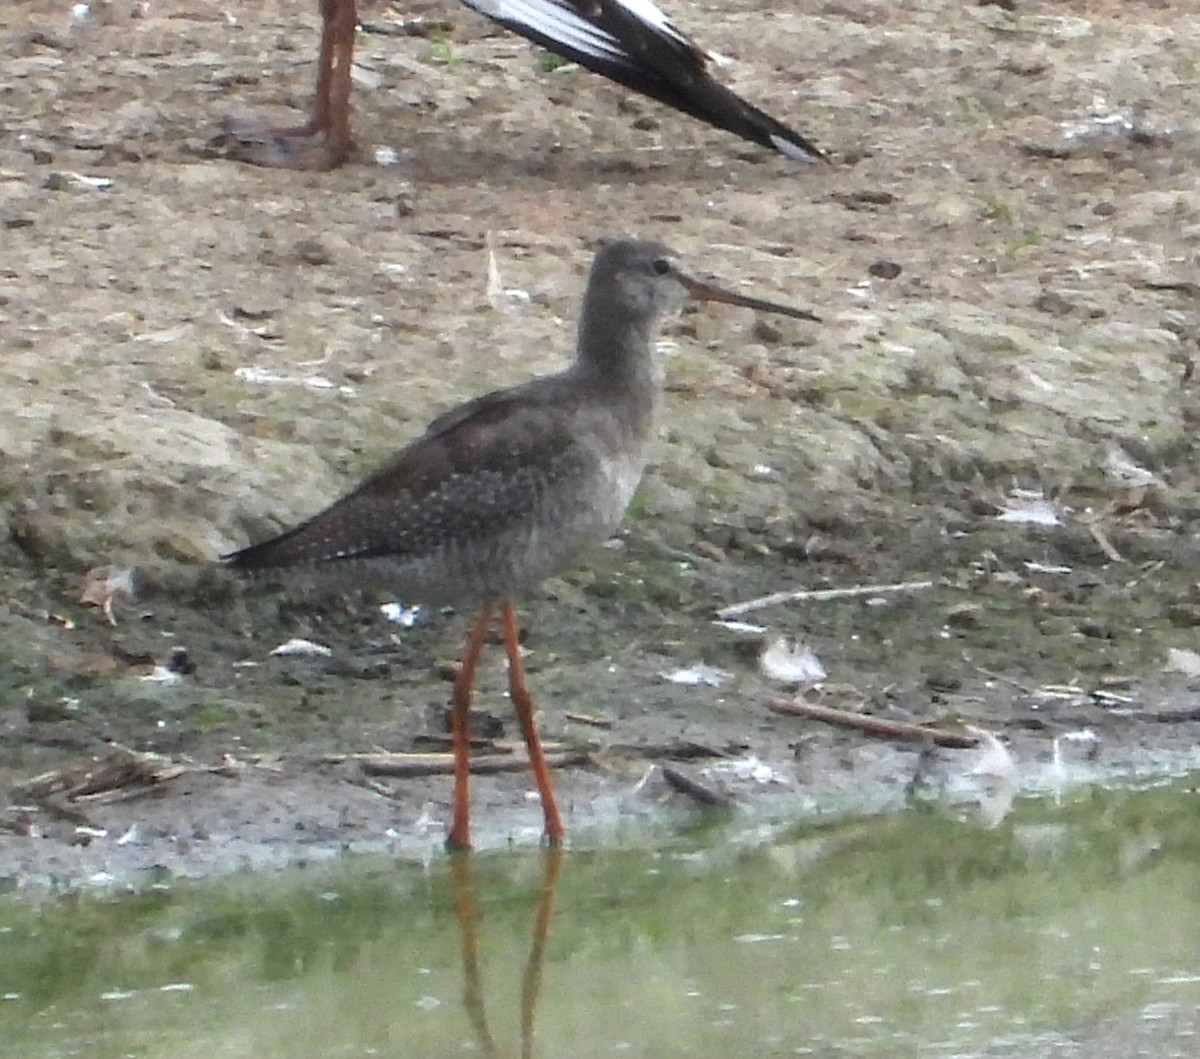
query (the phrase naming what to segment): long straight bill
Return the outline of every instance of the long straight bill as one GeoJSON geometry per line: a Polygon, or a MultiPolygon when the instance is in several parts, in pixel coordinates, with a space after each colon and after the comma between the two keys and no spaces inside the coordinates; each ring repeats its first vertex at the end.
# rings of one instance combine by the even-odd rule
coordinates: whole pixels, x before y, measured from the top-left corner
{"type": "Polygon", "coordinates": [[[816,322],[820,322],[820,318],[811,312],[732,292],[708,282],[700,280],[681,274],[676,274],[690,296],[696,300],[718,302],[741,306],[765,312],[789,316],[816,322]]]}

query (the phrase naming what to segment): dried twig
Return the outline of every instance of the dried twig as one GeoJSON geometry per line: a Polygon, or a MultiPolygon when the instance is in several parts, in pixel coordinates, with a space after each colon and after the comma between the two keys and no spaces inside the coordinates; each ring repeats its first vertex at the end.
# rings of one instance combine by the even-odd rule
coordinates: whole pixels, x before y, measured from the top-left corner
{"type": "Polygon", "coordinates": [[[608,718],[575,712],[569,712],[564,715],[567,720],[577,723],[610,730],[613,726],[613,721],[608,718]]]}
{"type": "Polygon", "coordinates": [[[926,727],[915,724],[890,720],[796,700],[771,699],[767,705],[774,712],[803,717],[888,738],[896,738],[918,742],[931,742],[938,746],[961,749],[975,748],[979,741],[976,736],[926,727]]]}
{"type": "Polygon", "coordinates": [[[1127,561],[1111,542],[1101,526],[1095,520],[1085,520],[1084,524],[1100,549],[1110,561],[1117,563],[1123,563],[1127,561]]]}
{"type": "Polygon", "coordinates": [[[116,746],[105,758],[94,758],[83,764],[51,771],[31,778],[16,788],[20,794],[37,800],[60,794],[71,800],[101,800],[132,787],[144,788],[166,782],[192,770],[189,766],[181,765],[162,755],[116,746]]]}
{"type": "Polygon", "coordinates": [[[1132,588],[1149,576],[1156,573],[1166,565],[1166,560],[1158,560],[1148,563],[1145,567],[1138,575],[1125,583],[1125,586],[1127,590],[1132,588]]]}
{"type": "MultiPolygon", "coordinates": [[[[453,774],[454,756],[448,753],[405,753],[365,752],[359,753],[322,755],[319,761],[329,764],[352,763],[357,765],[368,775],[408,778],[424,776],[453,774]]],[[[474,755],[470,761],[470,772],[476,774],[523,771],[529,768],[527,757],[507,754],[474,755]]],[[[546,754],[547,765],[552,768],[562,768],[585,763],[589,755],[580,749],[546,754]]]]}
{"type": "Polygon", "coordinates": [[[795,590],[780,592],[720,608],[716,612],[717,618],[723,620],[739,616],[757,609],[793,602],[824,601],[836,599],[929,589],[935,584],[932,580],[923,580],[885,584],[865,585],[844,588],[817,590],[795,590]]]}
{"type": "Polygon", "coordinates": [[[702,806],[713,808],[730,808],[736,803],[730,795],[695,780],[673,767],[665,765],[661,767],[664,778],[672,788],[686,795],[702,806]]]}
{"type": "Polygon", "coordinates": [[[606,755],[639,760],[654,760],[665,759],[677,761],[686,761],[713,758],[728,758],[732,756],[729,751],[715,746],[703,744],[692,740],[679,739],[668,742],[645,744],[613,744],[605,747],[606,755]]]}

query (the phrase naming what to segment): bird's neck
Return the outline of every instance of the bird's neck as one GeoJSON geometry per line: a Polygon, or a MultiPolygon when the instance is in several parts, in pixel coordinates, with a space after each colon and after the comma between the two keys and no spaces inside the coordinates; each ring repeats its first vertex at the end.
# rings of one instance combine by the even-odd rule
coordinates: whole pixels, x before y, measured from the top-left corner
{"type": "Polygon", "coordinates": [[[603,306],[585,306],[579,329],[577,356],[572,371],[587,382],[589,388],[604,395],[605,399],[626,409],[639,433],[649,433],[661,397],[663,374],[653,353],[653,344],[658,332],[653,320],[618,320],[615,314],[603,313],[603,306]]]}

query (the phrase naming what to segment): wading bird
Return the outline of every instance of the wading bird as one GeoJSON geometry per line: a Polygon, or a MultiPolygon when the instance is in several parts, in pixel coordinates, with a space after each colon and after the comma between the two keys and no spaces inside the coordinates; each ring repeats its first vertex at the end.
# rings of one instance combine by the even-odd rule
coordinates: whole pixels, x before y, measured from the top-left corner
{"type": "Polygon", "coordinates": [[[655,242],[623,240],[609,243],[596,254],[584,295],[574,360],[565,370],[471,400],[435,419],[428,429],[342,499],[281,535],[223,557],[227,565],[243,571],[286,566],[320,568],[346,581],[384,585],[409,602],[475,607],[476,612],[452,691],[451,728],[455,781],[449,847],[469,849],[469,709],[478,658],[499,608],[508,663],[509,690],[541,799],[546,839],[557,846],[564,833],[524,676],[514,602],[615,531],[643,475],[663,386],[651,347],[661,318],[688,297],[816,320],[812,313],[734,293],[684,274],[665,245],[655,242]]]}

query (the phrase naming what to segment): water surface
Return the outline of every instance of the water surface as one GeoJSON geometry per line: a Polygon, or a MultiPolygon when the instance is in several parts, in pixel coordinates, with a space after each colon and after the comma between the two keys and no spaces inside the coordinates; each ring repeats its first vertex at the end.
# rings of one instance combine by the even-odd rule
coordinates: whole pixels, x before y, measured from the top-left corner
{"type": "Polygon", "coordinates": [[[1193,781],[1143,790],[1079,791],[1065,800],[1022,801],[1001,825],[987,830],[926,808],[877,819],[810,822],[781,830],[728,821],[699,831],[632,836],[626,848],[571,851],[561,858],[536,850],[458,858],[435,856],[427,866],[362,860],[293,873],[154,887],[137,894],[74,896],[33,904],[12,895],[0,908],[0,1055],[30,1057],[254,1056],[258,1059],[358,1056],[887,1056],[1194,1056],[1200,1052],[1200,813],[1193,781]]]}

